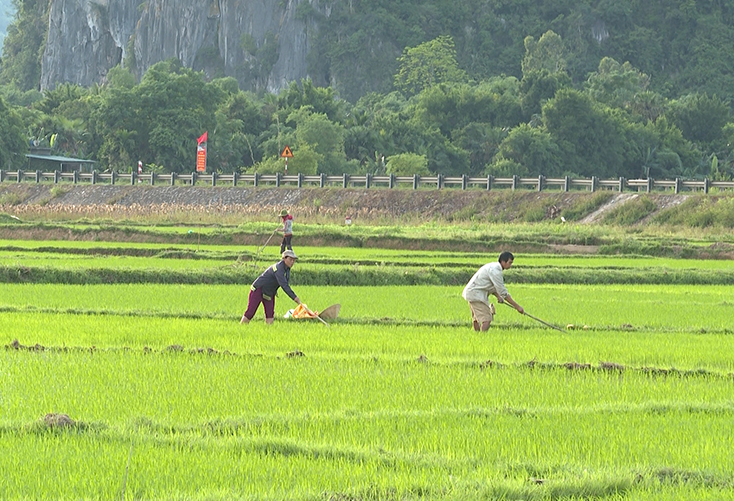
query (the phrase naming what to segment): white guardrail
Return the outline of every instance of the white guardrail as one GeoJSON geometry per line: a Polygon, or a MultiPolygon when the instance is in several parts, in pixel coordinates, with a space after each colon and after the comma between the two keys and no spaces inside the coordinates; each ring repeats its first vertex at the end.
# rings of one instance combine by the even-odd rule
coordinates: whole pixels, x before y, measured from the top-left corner
{"type": "Polygon", "coordinates": [[[431,176],[361,175],[305,175],[261,174],[175,173],[161,174],[153,173],[141,174],[133,173],[101,172],[19,171],[0,170],[0,183],[16,182],[92,184],[205,185],[215,186],[220,185],[241,186],[310,187],[375,188],[382,187],[391,189],[400,187],[441,189],[448,188],[466,189],[475,188],[489,190],[499,188],[509,189],[556,190],[564,191],[581,190],[594,192],[601,189],[621,192],[627,190],[649,192],[662,190],[677,193],[684,191],[702,191],[707,194],[711,188],[721,189],[734,189],[734,181],[688,180],[677,178],[672,180],[640,179],[628,179],[622,178],[607,180],[596,178],[547,178],[543,176],[533,177],[495,177],[491,176],[479,177],[462,176],[452,177],[440,175],[431,176]]]}

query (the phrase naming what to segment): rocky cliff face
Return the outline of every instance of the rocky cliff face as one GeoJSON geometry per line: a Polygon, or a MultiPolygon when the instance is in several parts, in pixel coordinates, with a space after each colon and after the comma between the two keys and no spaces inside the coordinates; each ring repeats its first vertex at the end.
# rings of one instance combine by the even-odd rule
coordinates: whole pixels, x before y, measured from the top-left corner
{"type": "Polygon", "coordinates": [[[310,49],[309,40],[317,28],[312,16],[303,13],[314,13],[329,16],[328,8],[320,8],[317,0],[147,0],[142,3],[138,0],[50,0],[49,31],[42,59],[41,89],[50,89],[65,82],[87,86],[105,81],[108,70],[124,61],[140,78],[153,63],[176,57],[184,66],[203,71],[210,77],[231,76],[237,78],[242,88],[263,88],[276,93],[292,81],[308,77],[306,57],[310,49]]]}

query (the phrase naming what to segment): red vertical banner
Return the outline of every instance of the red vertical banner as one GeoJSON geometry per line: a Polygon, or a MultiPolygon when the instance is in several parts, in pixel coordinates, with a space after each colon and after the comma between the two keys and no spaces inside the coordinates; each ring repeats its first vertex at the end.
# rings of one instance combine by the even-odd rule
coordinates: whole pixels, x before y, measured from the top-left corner
{"type": "Polygon", "coordinates": [[[206,172],[206,161],[207,139],[207,131],[203,135],[198,138],[197,143],[197,151],[196,168],[197,172],[206,172]]]}

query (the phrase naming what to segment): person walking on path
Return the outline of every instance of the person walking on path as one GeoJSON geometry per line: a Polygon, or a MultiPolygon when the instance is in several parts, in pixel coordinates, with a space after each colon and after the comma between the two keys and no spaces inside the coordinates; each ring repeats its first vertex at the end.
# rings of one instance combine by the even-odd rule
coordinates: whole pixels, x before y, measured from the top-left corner
{"type": "Polygon", "coordinates": [[[283,227],[275,230],[283,233],[283,239],[281,245],[281,254],[287,249],[292,250],[292,238],[293,216],[285,209],[283,209],[280,214],[283,221],[283,227]]]}
{"type": "Polygon", "coordinates": [[[290,271],[295,262],[298,258],[292,250],[287,250],[282,253],[282,260],[266,269],[252,284],[250,290],[247,309],[243,315],[240,324],[247,324],[254,316],[260,304],[263,304],[267,324],[272,324],[274,320],[275,295],[280,287],[294,301],[300,305],[301,301],[289,285],[290,271]]]}
{"type": "Polygon", "coordinates": [[[494,304],[489,304],[489,295],[492,294],[496,296],[499,303],[507,302],[516,309],[519,313],[524,314],[524,309],[515,302],[504,285],[503,272],[512,266],[514,259],[512,252],[506,251],[500,254],[498,262],[488,263],[481,267],[472,277],[462,292],[462,296],[469,304],[472,314],[473,327],[475,331],[487,331],[495,314],[494,304]]]}

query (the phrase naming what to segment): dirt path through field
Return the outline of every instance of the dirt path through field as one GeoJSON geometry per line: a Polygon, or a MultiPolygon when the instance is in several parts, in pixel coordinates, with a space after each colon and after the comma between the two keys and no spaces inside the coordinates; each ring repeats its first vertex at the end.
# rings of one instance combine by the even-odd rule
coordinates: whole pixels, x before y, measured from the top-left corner
{"type": "Polygon", "coordinates": [[[605,204],[600,207],[596,210],[579,221],[582,224],[588,224],[596,222],[608,211],[612,209],[620,206],[631,200],[633,200],[638,197],[638,193],[622,193],[613,197],[605,204]]]}

